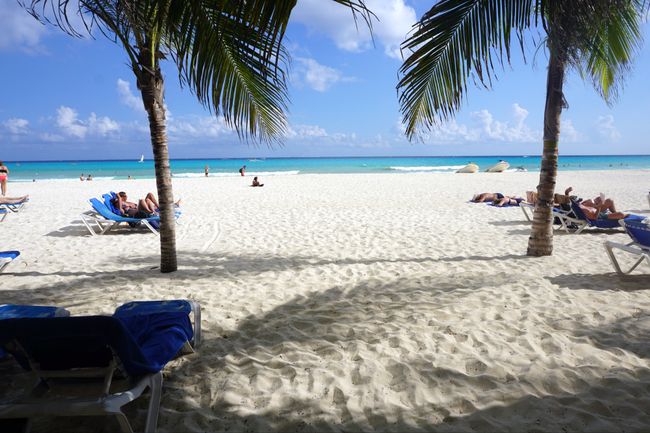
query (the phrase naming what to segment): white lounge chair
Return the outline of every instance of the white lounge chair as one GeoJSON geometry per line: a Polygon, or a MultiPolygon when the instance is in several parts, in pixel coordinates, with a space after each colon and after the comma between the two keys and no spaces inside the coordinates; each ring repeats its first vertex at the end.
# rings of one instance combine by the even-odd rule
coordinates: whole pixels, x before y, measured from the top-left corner
{"type": "Polygon", "coordinates": [[[635,220],[631,221],[627,220],[621,220],[621,224],[633,241],[627,244],[622,244],[609,241],[605,241],[605,248],[612,264],[618,274],[622,275],[629,274],[637,268],[641,263],[645,261],[650,265],[650,226],[642,221],[635,220]],[[634,264],[626,270],[622,268],[614,253],[615,248],[638,257],[634,264]]]}

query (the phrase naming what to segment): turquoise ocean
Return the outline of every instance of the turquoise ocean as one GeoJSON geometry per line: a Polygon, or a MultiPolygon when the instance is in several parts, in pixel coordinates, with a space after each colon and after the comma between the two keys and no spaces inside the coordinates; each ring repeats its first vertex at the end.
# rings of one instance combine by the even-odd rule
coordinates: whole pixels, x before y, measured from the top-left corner
{"type": "MultiPolygon", "coordinates": [[[[242,165],[247,165],[247,174],[263,176],[284,175],[295,175],[315,173],[410,173],[434,172],[452,173],[470,162],[477,163],[482,171],[503,159],[510,163],[510,171],[538,171],[540,166],[540,156],[451,156],[447,157],[342,157],[302,158],[202,159],[187,159],[171,160],[172,176],[180,178],[204,176],[204,167],[208,164],[211,177],[226,176],[238,176],[238,170],[242,165]]],[[[96,179],[124,179],[130,176],[137,179],[154,178],[154,165],[152,160],[138,161],[115,160],[97,161],[83,161],[61,161],[39,162],[20,161],[6,162],[10,170],[9,182],[16,181],[28,182],[41,180],[76,179],[82,174],[86,177],[89,173],[96,179]]],[[[559,170],[650,170],[650,155],[632,155],[618,156],[609,155],[605,156],[559,156],[559,170]]]]}

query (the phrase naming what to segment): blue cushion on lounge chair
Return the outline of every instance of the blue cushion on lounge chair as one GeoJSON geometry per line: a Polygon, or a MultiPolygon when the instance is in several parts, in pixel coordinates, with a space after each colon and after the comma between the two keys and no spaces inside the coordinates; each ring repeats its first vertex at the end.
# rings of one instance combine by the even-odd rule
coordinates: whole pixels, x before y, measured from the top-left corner
{"type": "Polygon", "coordinates": [[[63,370],[88,367],[106,367],[113,358],[113,352],[118,357],[124,372],[133,378],[160,371],[168,361],[174,358],[193,335],[192,327],[188,315],[181,313],[158,313],[119,318],[107,316],[66,317],[62,318],[19,318],[0,321],[0,345],[12,353],[25,369],[30,369],[30,365],[20,352],[8,342],[18,341],[20,345],[42,370],[63,370]]]}
{"type": "Polygon", "coordinates": [[[0,259],[4,258],[5,259],[9,259],[13,260],[20,256],[20,252],[18,251],[0,251],[0,259]]]}
{"type": "Polygon", "coordinates": [[[63,308],[51,306],[20,305],[11,304],[0,305],[0,320],[3,320],[17,318],[35,318],[58,317],[69,316],[69,312],[63,308]]]}
{"type": "MultiPolygon", "coordinates": [[[[69,316],[69,312],[63,308],[51,306],[18,305],[13,304],[0,305],[0,320],[4,320],[16,318],[35,318],[58,317],[62,317],[69,316]]],[[[0,359],[5,357],[8,354],[0,347],[0,359]]]]}
{"type": "Polygon", "coordinates": [[[625,219],[624,224],[625,230],[634,241],[647,249],[650,249],[650,226],[641,220],[637,220],[625,219]]]}
{"type": "MultiPolygon", "coordinates": [[[[571,206],[573,212],[577,218],[588,222],[590,226],[604,229],[608,229],[617,228],[621,227],[620,220],[610,219],[598,219],[594,220],[587,218],[584,212],[580,207],[578,202],[572,201],[571,206]]],[[[633,221],[643,219],[645,218],[643,216],[635,215],[630,215],[624,219],[627,221],[633,221]]]]}
{"type": "Polygon", "coordinates": [[[122,214],[121,210],[116,207],[115,208],[114,202],[113,200],[117,198],[117,197],[116,193],[112,192],[111,192],[107,194],[103,194],[102,197],[107,208],[113,213],[117,215],[122,215],[122,214]]]}
{"type": "Polygon", "coordinates": [[[90,202],[93,207],[100,215],[109,220],[119,222],[138,223],[145,219],[149,222],[159,220],[159,216],[155,216],[148,218],[140,218],[124,217],[111,211],[103,202],[95,198],[91,198],[90,202]]]}

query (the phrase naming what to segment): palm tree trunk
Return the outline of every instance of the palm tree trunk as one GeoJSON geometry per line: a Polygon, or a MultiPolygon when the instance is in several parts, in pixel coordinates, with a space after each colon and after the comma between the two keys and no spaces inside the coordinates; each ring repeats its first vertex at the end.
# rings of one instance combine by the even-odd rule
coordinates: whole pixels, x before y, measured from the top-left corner
{"type": "Polygon", "coordinates": [[[553,220],[552,207],[557,175],[558,145],[560,130],[560,118],[564,103],[563,92],[563,85],[565,69],[565,56],[560,54],[551,44],[547,80],[547,91],[544,118],[544,125],[543,150],[539,183],[537,187],[538,199],[535,207],[531,234],[528,244],[527,256],[542,256],[551,255],[553,250],[553,220]]]}
{"type": "Polygon", "coordinates": [[[166,119],[164,105],[164,81],[157,60],[153,66],[149,66],[152,58],[147,50],[142,50],[140,56],[140,65],[147,66],[138,72],[138,86],[141,92],[145,109],[148,114],[152,147],[154,156],[157,191],[160,208],[160,220],[161,272],[165,273],[177,271],[177,263],[175,237],[175,216],[168,148],[168,143],[166,131],[166,119]]]}

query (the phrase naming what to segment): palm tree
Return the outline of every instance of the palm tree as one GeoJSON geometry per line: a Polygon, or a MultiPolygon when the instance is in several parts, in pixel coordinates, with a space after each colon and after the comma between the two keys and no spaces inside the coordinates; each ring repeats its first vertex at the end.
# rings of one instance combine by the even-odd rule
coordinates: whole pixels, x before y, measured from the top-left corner
{"type": "Polygon", "coordinates": [[[416,24],[414,31],[402,45],[402,49],[411,52],[400,69],[402,76],[398,84],[400,105],[408,139],[416,138],[419,127],[430,128],[451,118],[460,107],[470,78],[490,89],[495,73],[494,63],[510,62],[512,41],[515,37],[523,51],[527,40],[535,41],[535,31],[544,38],[548,59],[547,88],[544,117],[542,162],[532,229],[528,245],[528,256],[552,255],[552,205],[557,173],[558,144],[560,132],[560,116],[566,102],[563,91],[564,76],[568,68],[575,67],[585,76],[591,77],[595,87],[609,104],[616,97],[616,85],[628,66],[641,38],[639,28],[641,16],[647,7],[643,0],[439,0],[416,24]]]}
{"type": "MultiPolygon", "coordinates": [[[[287,87],[285,78],[288,56],[282,45],[287,23],[297,0],[77,0],[32,0],[22,5],[37,19],[51,23],[74,36],[81,35],[71,22],[72,13],[79,15],[87,32],[98,31],[122,45],[126,53],[148,116],[160,207],[161,273],[177,270],[173,197],[169,159],[164,100],[164,79],[160,67],[160,59],[172,58],[178,68],[180,81],[194,92],[199,101],[235,128],[242,139],[271,143],[280,139],[286,130],[287,87]]],[[[371,15],[362,0],[332,0],[350,8],[355,19],[359,13],[370,27],[371,15]]]]}

